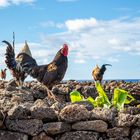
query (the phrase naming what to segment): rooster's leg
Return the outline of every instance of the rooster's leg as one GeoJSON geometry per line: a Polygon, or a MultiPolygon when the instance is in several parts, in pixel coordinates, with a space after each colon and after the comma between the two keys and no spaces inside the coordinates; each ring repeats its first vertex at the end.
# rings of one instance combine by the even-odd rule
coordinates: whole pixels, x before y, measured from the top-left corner
{"type": "Polygon", "coordinates": [[[48,98],[53,99],[56,101],[58,101],[58,100],[51,90],[50,91],[47,87],[47,90],[48,98]]]}
{"type": "Polygon", "coordinates": [[[59,101],[50,89],[47,88],[49,87],[44,86],[46,85],[41,84],[40,83],[39,88],[41,88],[45,91],[47,92],[48,96],[49,99],[53,99],[54,101],[58,101],[59,103],[59,101]]]}

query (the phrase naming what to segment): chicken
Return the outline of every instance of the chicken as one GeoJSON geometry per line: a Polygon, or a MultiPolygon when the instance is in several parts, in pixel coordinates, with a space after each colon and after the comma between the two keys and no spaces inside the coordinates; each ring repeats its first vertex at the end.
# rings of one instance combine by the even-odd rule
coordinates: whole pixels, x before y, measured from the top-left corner
{"type": "Polygon", "coordinates": [[[106,70],[106,66],[113,66],[109,64],[103,64],[101,67],[101,69],[97,64],[96,67],[94,69],[93,68],[92,75],[95,81],[97,81],[101,82],[103,78],[104,73],[106,70]]]}
{"type": "Polygon", "coordinates": [[[1,68],[0,77],[3,81],[4,80],[6,79],[6,69],[7,71],[6,67],[4,70],[2,69],[1,68]]]}
{"type": "Polygon", "coordinates": [[[32,66],[32,67],[25,63],[22,68],[24,72],[25,72],[31,76],[32,77],[38,80],[43,86],[43,87],[45,86],[49,97],[51,97],[55,98],[52,92],[51,91],[52,87],[56,84],[60,82],[63,78],[66,72],[68,65],[68,61],[67,57],[68,53],[68,45],[66,44],[64,44],[62,48],[59,50],[51,63],[44,65],[36,65],[32,66]]]}
{"type": "Polygon", "coordinates": [[[7,66],[11,73],[11,74],[14,78],[15,82],[18,86],[19,87],[21,88],[23,85],[23,83],[26,77],[27,77],[27,73],[26,73],[22,70],[22,66],[25,62],[28,63],[35,65],[36,63],[36,62],[32,57],[31,53],[28,46],[27,42],[25,42],[25,46],[23,47],[21,51],[16,57],[15,59],[15,55],[14,48],[8,41],[3,41],[3,43],[7,44],[7,47],[5,55],[6,56],[5,58],[5,62],[7,66]]]}

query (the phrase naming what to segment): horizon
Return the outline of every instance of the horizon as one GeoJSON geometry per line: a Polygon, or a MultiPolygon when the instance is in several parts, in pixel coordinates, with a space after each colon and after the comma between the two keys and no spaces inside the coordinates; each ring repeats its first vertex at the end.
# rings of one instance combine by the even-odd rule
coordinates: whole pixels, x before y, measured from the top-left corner
{"type": "MultiPolygon", "coordinates": [[[[17,54],[24,44],[25,40],[28,42],[32,55],[37,61],[38,65],[47,64],[52,60],[54,56],[64,43],[67,43],[69,45],[68,64],[68,69],[65,75],[64,80],[75,79],[73,80],[93,79],[91,73],[96,64],[102,65],[103,64],[108,63],[112,64],[112,67],[108,67],[104,75],[104,79],[140,79],[140,64],[139,59],[140,61],[140,1],[136,0],[135,1],[121,0],[107,0],[109,1],[101,0],[41,0],[43,1],[35,0],[2,0],[0,3],[0,30],[1,32],[0,37],[0,41],[6,40],[12,43],[12,36],[13,30],[15,33],[15,50],[17,54]]],[[[3,43],[0,43],[0,57],[1,61],[0,66],[2,69],[6,67],[4,60],[6,47],[3,43]]],[[[9,72],[6,80],[13,78],[11,77],[9,72]]],[[[26,81],[31,80],[30,76],[26,81]]]]}

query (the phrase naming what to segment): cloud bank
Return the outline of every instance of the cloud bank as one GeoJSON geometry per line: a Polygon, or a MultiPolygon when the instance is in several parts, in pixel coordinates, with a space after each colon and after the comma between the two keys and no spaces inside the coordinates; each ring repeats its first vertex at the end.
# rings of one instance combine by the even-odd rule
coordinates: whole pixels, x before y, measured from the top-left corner
{"type": "Polygon", "coordinates": [[[0,0],[0,7],[6,7],[13,4],[18,5],[22,3],[26,3],[30,4],[34,2],[36,0],[0,0]]]}
{"type": "Polygon", "coordinates": [[[59,27],[57,23],[52,22],[53,28],[56,27],[56,28],[60,27],[64,29],[66,30],[60,33],[49,35],[42,35],[42,39],[44,43],[48,46],[55,46],[64,42],[67,42],[70,46],[71,55],[73,55],[75,64],[76,63],[85,63],[90,60],[102,61],[102,60],[110,62],[119,62],[119,57],[120,57],[126,54],[129,55],[140,55],[140,23],[140,19],[139,17],[131,19],[127,18],[123,18],[112,20],[98,20],[93,17],[85,19],[78,19],[68,20],[63,23],[59,23],[59,27]]]}

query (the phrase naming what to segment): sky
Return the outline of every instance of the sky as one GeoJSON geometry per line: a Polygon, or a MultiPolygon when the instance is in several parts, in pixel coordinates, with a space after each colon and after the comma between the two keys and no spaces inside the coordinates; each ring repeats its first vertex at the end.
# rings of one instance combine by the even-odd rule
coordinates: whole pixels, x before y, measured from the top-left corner
{"type": "MultiPolygon", "coordinates": [[[[4,56],[6,47],[1,41],[6,40],[12,42],[12,36],[13,30],[15,33],[15,47],[16,55],[24,45],[26,39],[28,43],[33,56],[37,61],[38,65],[48,64],[53,58],[58,50],[62,47],[63,43],[67,43],[69,45],[68,68],[64,79],[67,80],[72,79],[83,80],[88,79],[88,80],[92,79],[92,71],[96,64],[100,65],[107,63],[112,64],[112,67],[108,67],[104,75],[104,79],[140,79],[140,8],[140,0],[0,0],[0,59],[1,59],[0,68],[5,68],[6,66],[4,61],[6,56],[4,56]]],[[[12,78],[9,73],[7,79],[12,78]]]]}

